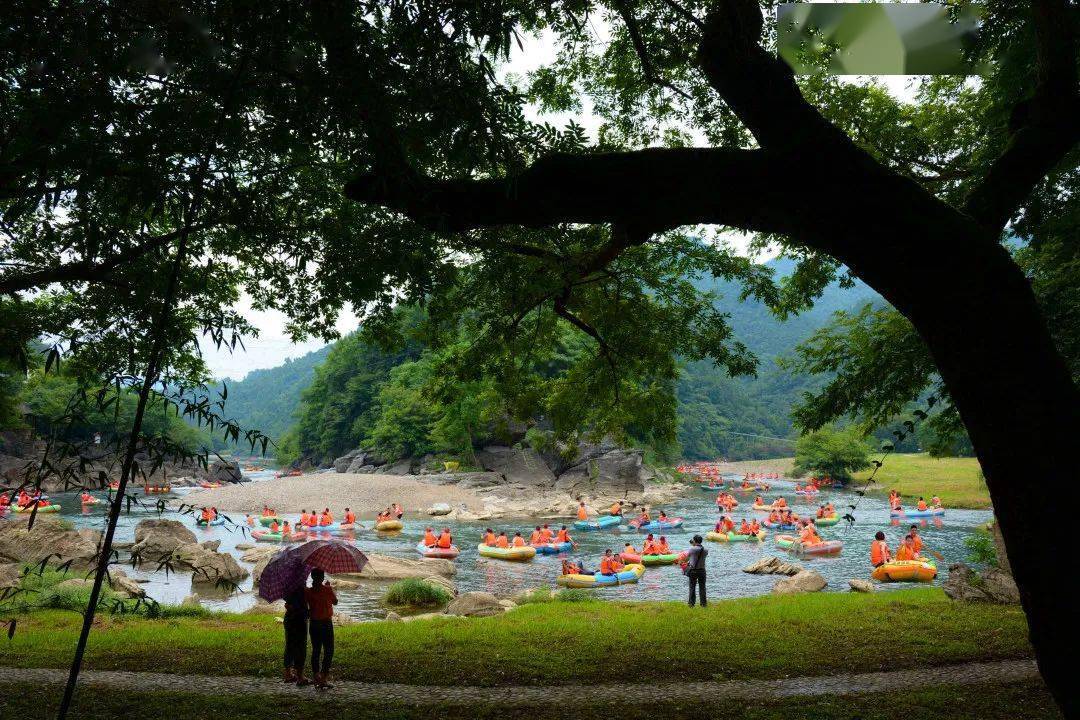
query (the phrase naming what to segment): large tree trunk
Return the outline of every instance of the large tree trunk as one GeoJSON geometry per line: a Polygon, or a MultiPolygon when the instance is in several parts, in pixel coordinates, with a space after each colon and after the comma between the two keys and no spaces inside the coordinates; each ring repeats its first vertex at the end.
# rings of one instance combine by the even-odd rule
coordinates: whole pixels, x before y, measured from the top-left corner
{"type": "Polygon", "coordinates": [[[1080,394],[1053,343],[1027,279],[996,239],[957,213],[950,221],[937,217],[915,237],[911,221],[899,220],[889,224],[898,231],[885,233],[885,247],[897,248],[906,236],[905,250],[893,256],[879,252],[856,253],[852,267],[911,320],[929,348],[967,428],[985,475],[1029,625],[1030,635],[1044,680],[1068,718],[1080,715],[1080,705],[1070,677],[1075,660],[1072,641],[1080,632],[1080,616],[1062,585],[1064,579],[1058,551],[1073,546],[1076,532],[1069,524],[1039,522],[1048,507],[1074,507],[1080,504],[1074,461],[1070,452],[1080,436],[1080,394]]]}

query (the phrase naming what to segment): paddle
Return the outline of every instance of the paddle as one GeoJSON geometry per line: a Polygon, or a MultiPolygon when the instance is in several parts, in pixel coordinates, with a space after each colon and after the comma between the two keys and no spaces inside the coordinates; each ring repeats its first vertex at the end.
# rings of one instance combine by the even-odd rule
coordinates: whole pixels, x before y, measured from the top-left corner
{"type": "Polygon", "coordinates": [[[924,545],[922,549],[930,554],[939,561],[944,562],[945,560],[944,556],[940,553],[932,549],[931,549],[924,545]]]}

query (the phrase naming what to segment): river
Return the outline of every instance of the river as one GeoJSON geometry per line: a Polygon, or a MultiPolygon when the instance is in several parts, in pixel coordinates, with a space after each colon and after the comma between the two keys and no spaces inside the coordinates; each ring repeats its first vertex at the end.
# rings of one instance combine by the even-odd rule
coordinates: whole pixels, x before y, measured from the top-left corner
{"type": "MultiPolygon", "coordinates": [[[[528,536],[535,522],[517,520],[482,523],[443,522],[441,518],[406,518],[403,531],[387,535],[358,531],[355,542],[362,550],[416,559],[415,547],[427,524],[449,525],[461,552],[454,581],[460,591],[483,590],[502,595],[537,586],[553,586],[560,567],[560,556],[539,555],[529,563],[513,563],[479,557],[475,549],[485,525],[528,536]]],[[[792,482],[775,480],[766,501],[783,493],[793,507],[811,512],[818,502],[833,501],[842,515],[854,503],[855,524],[842,523],[819,531],[824,538],[844,541],[844,551],[836,556],[799,560],[802,564],[823,574],[831,591],[848,591],[848,578],[869,578],[869,546],[875,532],[884,529],[889,545],[894,549],[908,524],[890,520],[885,499],[859,496],[849,491],[826,491],[812,503],[791,494],[792,482]]],[[[716,599],[767,594],[778,577],[742,573],[741,568],[767,555],[788,556],[776,548],[772,531],[764,543],[706,543],[709,597],[716,599]]],[[[249,578],[232,594],[192,585],[190,573],[150,572],[124,567],[130,577],[148,580],[144,586],[148,594],[161,603],[177,603],[193,592],[198,592],[205,607],[240,612],[256,602],[249,578]]],[[[926,547],[943,555],[936,584],[944,580],[948,563],[967,560],[964,539],[993,516],[989,510],[948,510],[943,518],[918,521],[926,547]]],[[[677,566],[648,568],[640,583],[595,591],[598,598],[622,600],[685,600],[686,583],[677,566]]],[[[694,532],[703,534],[716,523],[715,493],[694,488],[679,501],[664,508],[670,516],[684,518],[682,531],[667,533],[672,547],[682,549],[694,532]]],[[[619,551],[627,541],[640,548],[642,536],[623,525],[622,531],[571,532],[580,547],[572,554],[585,557],[593,568],[606,547],[619,551]]],[[[386,615],[378,600],[387,585],[379,582],[364,582],[359,589],[339,591],[341,611],[359,620],[375,620],[386,615]]],[[[235,545],[253,542],[238,530],[227,526],[197,528],[192,517],[166,511],[162,517],[179,517],[191,527],[200,541],[221,539],[220,551],[241,555],[235,545]]],[[[61,514],[79,527],[104,528],[105,503],[83,509],[76,494],[53,495],[62,507],[61,514]]],[[[154,510],[134,508],[120,517],[116,541],[131,541],[138,521],[159,515],[154,510]]],[[[732,514],[735,519],[756,515],[750,508],[752,498],[739,496],[741,504],[732,514]]],[[[255,483],[273,476],[270,471],[246,474],[255,483]]],[[[880,585],[881,590],[903,586],[899,585],[880,585]]],[[[174,493],[181,499],[186,488],[174,493]]]]}

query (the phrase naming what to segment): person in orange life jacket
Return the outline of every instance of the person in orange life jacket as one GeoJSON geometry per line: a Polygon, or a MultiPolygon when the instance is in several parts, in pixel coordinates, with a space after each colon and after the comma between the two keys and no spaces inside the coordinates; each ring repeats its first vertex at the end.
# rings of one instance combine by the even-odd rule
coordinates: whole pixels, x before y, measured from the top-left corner
{"type": "Polygon", "coordinates": [[[531,535],[529,544],[534,546],[542,544],[542,535],[540,526],[535,526],[535,528],[531,535]]]}
{"type": "Polygon", "coordinates": [[[911,535],[906,535],[898,548],[896,552],[896,560],[900,561],[915,560],[917,556],[913,549],[912,540],[911,535]]]}
{"type": "Polygon", "coordinates": [[[279,525],[276,519],[273,519],[269,528],[269,532],[274,533],[279,533],[279,525]]]}
{"type": "Polygon", "coordinates": [[[563,525],[557,533],[554,542],[559,543],[574,543],[570,535],[569,537],[567,526],[563,525]]]}
{"type": "Polygon", "coordinates": [[[305,598],[310,612],[309,631],[312,647],[311,652],[312,668],[315,678],[315,686],[321,688],[329,688],[328,678],[334,651],[333,608],[338,602],[336,595],[325,578],[324,572],[317,568],[311,571],[312,587],[305,589],[305,598]]]}
{"type": "Polygon", "coordinates": [[[437,541],[437,546],[442,549],[448,549],[452,547],[452,536],[449,527],[444,527],[437,541]]]}
{"type": "Polygon", "coordinates": [[[437,540],[432,527],[428,526],[425,530],[425,534],[423,539],[423,543],[425,547],[435,547],[437,540]]]}
{"type": "Polygon", "coordinates": [[[918,500],[917,507],[918,511],[924,511],[928,509],[928,506],[924,498],[920,496],[918,500]]]}
{"type": "Polygon", "coordinates": [[[564,558],[561,563],[562,565],[562,574],[565,575],[584,574],[580,566],[572,560],[564,558]]]}
{"type": "Polygon", "coordinates": [[[891,553],[886,543],[884,533],[880,531],[875,533],[875,538],[871,546],[871,563],[873,567],[877,567],[891,560],[891,553]]]}
{"type": "Polygon", "coordinates": [[[587,521],[588,519],[588,512],[585,505],[584,501],[581,501],[577,510],[577,516],[578,520],[587,521]]]}
{"type": "Polygon", "coordinates": [[[653,534],[649,533],[644,541],[641,556],[650,555],[654,555],[658,554],[655,540],[653,534]]]}
{"type": "Polygon", "coordinates": [[[332,525],[333,519],[328,507],[324,509],[319,519],[319,526],[327,526],[332,525]]]}
{"type": "Polygon", "coordinates": [[[909,529],[909,535],[912,539],[912,549],[917,557],[919,556],[923,547],[923,542],[920,535],[918,533],[918,526],[913,524],[909,529]]]}
{"type": "Polygon", "coordinates": [[[666,555],[671,553],[671,549],[667,541],[665,536],[661,536],[656,546],[657,554],[662,555],[666,555]]]}
{"type": "Polygon", "coordinates": [[[404,512],[402,506],[395,502],[392,505],[392,509],[396,518],[400,520],[403,516],[404,512]]]}
{"type": "Polygon", "coordinates": [[[743,535],[747,535],[751,534],[751,529],[749,524],[745,518],[741,522],[737,534],[743,535]]]}
{"type": "Polygon", "coordinates": [[[623,502],[624,501],[620,500],[615,503],[609,508],[609,514],[613,516],[622,516],[623,512],[623,502]]]}
{"type": "Polygon", "coordinates": [[[350,508],[346,507],[343,520],[344,524],[354,524],[356,519],[355,513],[352,512],[350,508]]]}
{"type": "Polygon", "coordinates": [[[500,532],[496,541],[496,547],[503,548],[509,547],[509,542],[507,537],[505,531],[500,532]]]}
{"type": "Polygon", "coordinates": [[[551,543],[554,537],[554,532],[550,529],[549,524],[545,523],[541,529],[541,541],[544,543],[551,543]]]}
{"type": "Polygon", "coordinates": [[[521,531],[516,532],[512,543],[514,547],[524,547],[526,544],[524,539],[520,532],[521,531]]]}
{"type": "Polygon", "coordinates": [[[493,547],[497,545],[497,539],[492,529],[488,527],[485,531],[483,538],[483,542],[486,546],[493,547]]]}

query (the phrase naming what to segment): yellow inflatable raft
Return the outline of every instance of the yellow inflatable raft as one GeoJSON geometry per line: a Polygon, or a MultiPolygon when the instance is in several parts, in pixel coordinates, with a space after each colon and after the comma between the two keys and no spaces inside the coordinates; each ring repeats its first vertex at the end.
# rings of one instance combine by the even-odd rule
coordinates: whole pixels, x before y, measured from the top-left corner
{"type": "Polygon", "coordinates": [[[876,567],[872,572],[871,577],[880,582],[931,582],[936,576],[937,572],[936,565],[931,561],[924,559],[917,560],[895,560],[876,567]]]}
{"type": "Polygon", "coordinates": [[[758,541],[764,540],[767,535],[767,531],[761,530],[755,535],[743,535],[733,532],[721,533],[712,531],[706,532],[705,539],[716,542],[735,542],[758,541]]]}
{"type": "Polygon", "coordinates": [[[482,543],[477,546],[478,552],[481,556],[496,559],[511,561],[530,561],[537,553],[536,548],[529,546],[512,547],[502,548],[491,546],[482,543]]]}
{"type": "Polygon", "coordinates": [[[403,529],[403,523],[399,520],[386,520],[376,524],[374,529],[377,531],[395,531],[403,529]]]}

